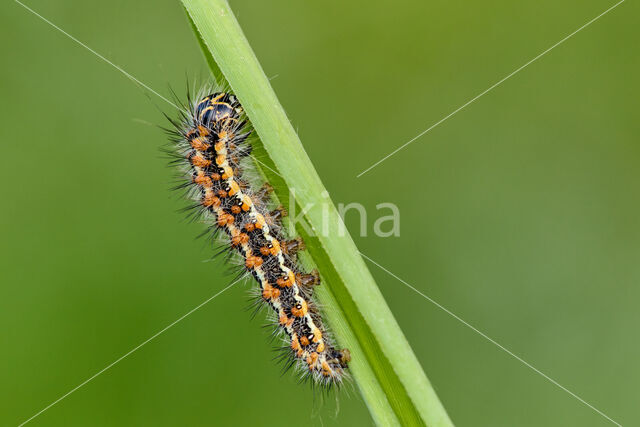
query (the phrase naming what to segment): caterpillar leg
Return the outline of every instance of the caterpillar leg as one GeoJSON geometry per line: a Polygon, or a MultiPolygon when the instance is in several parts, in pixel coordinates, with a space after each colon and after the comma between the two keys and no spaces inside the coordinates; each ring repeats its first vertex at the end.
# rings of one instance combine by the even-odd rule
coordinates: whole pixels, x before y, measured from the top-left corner
{"type": "Polygon", "coordinates": [[[313,269],[311,273],[307,274],[298,274],[296,277],[301,286],[308,288],[315,286],[320,285],[320,277],[317,269],[313,269]]]}
{"type": "Polygon", "coordinates": [[[302,251],[306,249],[303,239],[299,237],[291,240],[281,242],[281,246],[284,253],[291,255],[295,255],[297,252],[302,251]]]}

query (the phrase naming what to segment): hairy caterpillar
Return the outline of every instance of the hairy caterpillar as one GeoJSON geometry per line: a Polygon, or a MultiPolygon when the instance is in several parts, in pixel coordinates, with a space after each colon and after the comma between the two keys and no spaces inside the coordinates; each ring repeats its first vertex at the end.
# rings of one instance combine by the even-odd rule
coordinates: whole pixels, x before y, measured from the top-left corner
{"type": "Polygon", "coordinates": [[[283,208],[268,211],[268,196],[273,189],[267,184],[256,190],[243,175],[247,165],[243,161],[251,152],[251,145],[246,141],[251,133],[243,109],[235,96],[225,92],[215,92],[194,102],[189,99],[179,121],[169,119],[174,126],[171,132],[176,162],[183,164],[184,175],[181,185],[197,203],[192,208],[208,222],[213,233],[223,232],[225,248],[241,257],[244,270],[252,275],[259,285],[259,301],[271,307],[277,327],[287,342],[282,354],[287,367],[296,365],[304,379],[312,378],[322,386],[340,385],[346,374],[345,369],[350,359],[350,351],[335,349],[322,323],[318,309],[312,298],[313,287],[319,283],[319,273],[304,274],[297,263],[296,252],[305,248],[301,238],[285,240],[278,222],[285,213],[283,208]]]}

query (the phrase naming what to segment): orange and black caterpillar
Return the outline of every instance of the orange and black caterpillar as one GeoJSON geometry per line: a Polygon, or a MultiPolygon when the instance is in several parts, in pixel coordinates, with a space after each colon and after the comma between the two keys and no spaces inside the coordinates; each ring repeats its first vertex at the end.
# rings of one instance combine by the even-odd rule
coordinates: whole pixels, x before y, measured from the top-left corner
{"type": "Polygon", "coordinates": [[[224,245],[230,252],[239,254],[243,261],[243,269],[254,277],[259,286],[259,301],[270,306],[274,313],[278,330],[283,332],[287,342],[282,354],[287,367],[298,366],[304,379],[314,378],[319,385],[328,386],[341,384],[351,355],[347,349],[339,350],[334,347],[323,326],[318,309],[312,298],[313,286],[320,283],[317,271],[307,275],[300,270],[296,258],[296,252],[305,248],[301,238],[285,240],[278,223],[285,212],[282,208],[269,212],[268,194],[273,190],[267,183],[261,189],[254,189],[247,179],[243,179],[242,159],[251,153],[251,145],[246,141],[250,134],[243,109],[235,96],[224,92],[218,92],[204,97],[197,102],[189,100],[180,122],[171,120],[175,128],[172,132],[177,160],[185,165],[186,178],[180,186],[187,189],[196,202],[194,212],[210,220],[213,233],[223,231],[226,236],[224,245]]]}

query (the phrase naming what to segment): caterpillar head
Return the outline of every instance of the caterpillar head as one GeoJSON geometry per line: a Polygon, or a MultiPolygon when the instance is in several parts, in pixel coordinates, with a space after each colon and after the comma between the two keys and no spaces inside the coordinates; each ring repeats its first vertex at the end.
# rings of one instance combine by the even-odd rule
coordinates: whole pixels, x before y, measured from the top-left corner
{"type": "Polygon", "coordinates": [[[227,121],[230,119],[237,120],[243,112],[243,109],[235,96],[231,94],[223,92],[219,92],[207,96],[198,102],[195,108],[195,115],[202,124],[210,128],[219,123],[227,121]]]}

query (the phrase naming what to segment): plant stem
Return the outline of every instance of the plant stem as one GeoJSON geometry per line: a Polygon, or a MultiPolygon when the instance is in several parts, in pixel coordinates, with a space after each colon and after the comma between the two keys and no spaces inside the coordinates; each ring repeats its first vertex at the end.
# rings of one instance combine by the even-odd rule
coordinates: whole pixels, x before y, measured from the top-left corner
{"type": "Polygon", "coordinates": [[[376,423],[380,425],[411,425],[452,426],[451,422],[382,296],[349,234],[344,232],[342,221],[277,98],[226,0],[182,0],[193,25],[208,62],[215,74],[218,68],[242,104],[263,145],[254,148],[269,156],[255,165],[274,186],[281,201],[287,199],[291,191],[295,192],[295,202],[306,209],[304,218],[315,233],[308,233],[301,227],[296,228],[305,241],[308,254],[303,262],[316,265],[320,272],[323,284],[316,291],[323,310],[323,316],[339,344],[351,350],[352,359],[349,368],[376,423]]]}

